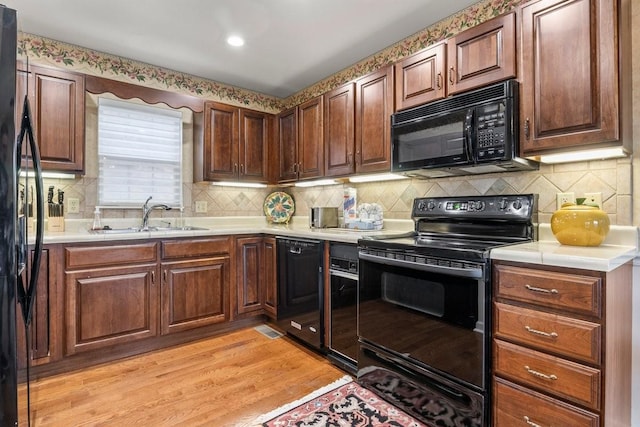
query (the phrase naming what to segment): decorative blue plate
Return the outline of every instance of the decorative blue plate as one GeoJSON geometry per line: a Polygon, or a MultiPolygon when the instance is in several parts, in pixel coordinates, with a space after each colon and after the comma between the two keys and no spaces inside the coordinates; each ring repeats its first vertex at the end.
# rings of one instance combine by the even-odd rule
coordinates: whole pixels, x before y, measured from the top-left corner
{"type": "Polygon", "coordinates": [[[267,196],[264,202],[263,209],[268,221],[274,223],[288,223],[295,210],[295,204],[292,197],[288,194],[284,192],[273,192],[267,196]]]}

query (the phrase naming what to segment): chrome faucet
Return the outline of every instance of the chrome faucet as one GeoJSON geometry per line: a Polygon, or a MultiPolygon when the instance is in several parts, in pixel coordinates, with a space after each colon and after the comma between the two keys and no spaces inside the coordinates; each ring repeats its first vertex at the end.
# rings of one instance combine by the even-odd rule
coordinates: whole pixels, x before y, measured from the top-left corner
{"type": "Polygon", "coordinates": [[[149,206],[148,204],[152,197],[153,196],[149,196],[145,202],[142,208],[142,221],[141,230],[148,230],[148,219],[151,211],[156,209],[160,210],[171,210],[171,207],[165,204],[157,204],[149,206]]]}

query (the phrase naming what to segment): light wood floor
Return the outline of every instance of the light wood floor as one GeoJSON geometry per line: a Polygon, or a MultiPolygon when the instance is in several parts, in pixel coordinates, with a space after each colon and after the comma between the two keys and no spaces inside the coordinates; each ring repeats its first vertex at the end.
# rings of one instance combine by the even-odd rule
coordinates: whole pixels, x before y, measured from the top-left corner
{"type": "MultiPolygon", "coordinates": [[[[322,357],[294,343],[288,338],[270,339],[251,328],[209,339],[79,371],[38,380],[31,383],[31,422],[33,427],[52,426],[248,426],[260,415],[303,396],[342,377],[345,373],[332,365],[322,357]]],[[[22,384],[19,388],[20,404],[20,426],[26,426],[26,387],[22,384]]]]}

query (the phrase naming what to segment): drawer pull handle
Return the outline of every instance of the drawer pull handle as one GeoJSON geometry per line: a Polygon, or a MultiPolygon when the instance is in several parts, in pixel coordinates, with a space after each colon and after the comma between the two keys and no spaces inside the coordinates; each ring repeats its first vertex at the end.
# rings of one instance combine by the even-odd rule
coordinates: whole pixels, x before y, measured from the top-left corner
{"type": "Polygon", "coordinates": [[[531,419],[527,416],[524,416],[524,421],[525,421],[527,425],[529,425],[533,427],[541,427],[540,425],[530,420],[531,419]]]}
{"type": "Polygon", "coordinates": [[[538,287],[535,287],[527,284],[525,287],[529,291],[542,293],[549,294],[558,294],[558,290],[556,289],[546,289],[538,287]]]}
{"type": "Polygon", "coordinates": [[[536,371],[532,369],[528,366],[524,366],[524,367],[528,373],[534,376],[545,379],[550,380],[557,380],[558,378],[557,376],[553,374],[549,375],[536,371]]]}
{"type": "Polygon", "coordinates": [[[554,332],[549,333],[532,328],[528,326],[525,326],[525,329],[530,333],[550,338],[554,338],[554,339],[558,337],[558,334],[554,332]]]}

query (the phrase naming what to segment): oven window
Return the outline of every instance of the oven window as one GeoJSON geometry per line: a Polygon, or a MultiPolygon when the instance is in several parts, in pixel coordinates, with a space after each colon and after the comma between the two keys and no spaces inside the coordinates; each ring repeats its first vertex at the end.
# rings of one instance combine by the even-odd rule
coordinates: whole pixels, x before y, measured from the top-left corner
{"type": "Polygon", "coordinates": [[[461,277],[446,274],[426,272],[405,267],[393,266],[360,259],[360,271],[358,312],[358,331],[361,339],[414,360],[433,369],[477,386],[483,387],[484,323],[484,280],[461,277]]]}

